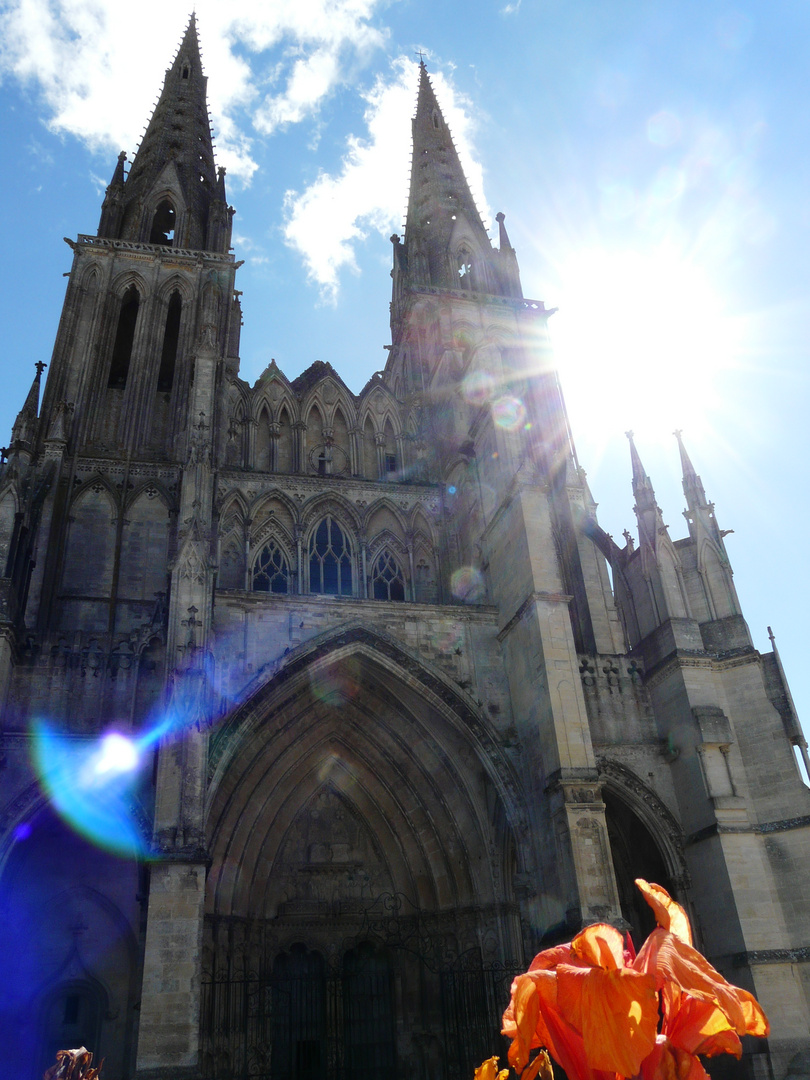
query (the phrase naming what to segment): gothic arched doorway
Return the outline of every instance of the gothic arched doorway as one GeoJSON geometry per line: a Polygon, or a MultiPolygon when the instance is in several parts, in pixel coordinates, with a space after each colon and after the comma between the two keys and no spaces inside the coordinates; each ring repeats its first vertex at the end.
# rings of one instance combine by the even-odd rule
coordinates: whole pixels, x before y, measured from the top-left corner
{"type": "MultiPolygon", "coordinates": [[[[281,1080],[355,1080],[370,1074],[380,1077],[454,1075],[468,1065],[444,1061],[448,1031],[459,1045],[468,1043],[465,1025],[488,1013],[483,1025],[495,1041],[514,963],[522,961],[519,912],[503,870],[514,843],[502,789],[469,724],[411,674],[358,643],[345,644],[260,691],[213,749],[214,774],[208,816],[208,844],[213,859],[207,885],[203,1019],[204,1072],[223,1080],[245,1073],[281,1080]],[[446,973],[468,954],[477,955],[480,976],[500,980],[498,993],[469,998],[468,1021],[444,1014],[446,973]],[[244,1012],[258,1019],[243,1036],[228,1035],[213,1000],[224,1001],[226,985],[242,997],[244,1012]],[[397,907],[386,912],[385,896],[397,907]]],[[[454,1000],[461,1001],[467,983],[458,975],[454,1000]]]]}
{"type": "Polygon", "coordinates": [[[630,923],[634,946],[638,949],[656,925],[654,915],[634,883],[638,877],[661,885],[675,897],[675,889],[661,849],[648,828],[631,808],[619,797],[611,791],[603,790],[606,821],[623,917],[630,923]]]}

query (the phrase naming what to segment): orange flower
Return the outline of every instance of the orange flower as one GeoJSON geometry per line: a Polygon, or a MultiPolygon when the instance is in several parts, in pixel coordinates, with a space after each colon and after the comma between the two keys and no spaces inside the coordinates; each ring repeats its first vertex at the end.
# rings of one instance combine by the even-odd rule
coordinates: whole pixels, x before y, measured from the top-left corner
{"type": "Polygon", "coordinates": [[[655,1048],[658,1008],[654,977],[624,965],[623,937],[615,928],[601,923],[585,928],[571,943],[537,954],[528,972],[514,980],[510,1005],[505,1014],[503,1033],[513,1039],[508,1061],[518,1072],[526,1066],[531,1048],[545,1045],[572,1080],[599,1080],[601,1074],[630,1076],[638,1072],[642,1061],[655,1048]]]}
{"type": "MultiPolygon", "coordinates": [[[[586,928],[569,943],[545,950],[535,957],[527,972],[513,980],[511,1001],[503,1017],[503,1033],[512,1039],[508,1061],[527,1080],[533,1080],[539,1067],[537,1057],[529,1064],[532,1049],[545,1046],[572,1080],[613,1080],[640,1075],[643,1080],[709,1080],[698,1057],[729,1053],[741,1057],[740,1035],[768,1035],[769,1026],[763,1011],[751,994],[728,983],[694,947],[687,913],[662,888],[639,879],[637,884],[655,913],[658,925],[634,959],[631,942],[625,953],[620,933],[610,925],[598,924],[586,928]],[[657,1035],[660,998],[661,1030],[657,1035]]],[[[496,1080],[483,1075],[476,1080],[496,1080]]]]}
{"type": "Polygon", "coordinates": [[[691,944],[691,931],[686,913],[660,886],[651,886],[639,878],[636,883],[655,912],[659,926],[650,935],[634,961],[634,967],[655,977],[657,988],[662,991],[662,1005],[664,1016],[664,1034],[668,1034],[681,1009],[688,1007],[697,1015],[695,1007],[687,1004],[690,999],[697,999],[718,1010],[724,1015],[730,1029],[740,1036],[745,1034],[763,1036],[769,1033],[769,1024],[762,1009],[750,993],[727,982],[691,944]]]}

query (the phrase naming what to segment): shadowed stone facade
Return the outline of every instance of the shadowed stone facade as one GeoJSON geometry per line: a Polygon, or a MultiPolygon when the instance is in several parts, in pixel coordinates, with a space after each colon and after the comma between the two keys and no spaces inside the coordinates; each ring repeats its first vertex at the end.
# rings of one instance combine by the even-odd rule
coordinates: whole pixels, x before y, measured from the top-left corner
{"type": "Polygon", "coordinates": [[[320,361],[291,382],[273,361],[252,388],[239,377],[240,309],[223,170],[215,170],[195,20],[190,23],[128,177],[123,154],[107,191],[97,235],[78,236],[56,343],[40,405],[42,364],[17,420],[0,480],[0,766],[0,880],[3,908],[3,1042],[19,1075],[38,1075],[58,1047],[84,1043],[106,1056],[109,1076],[341,1080],[371,1074],[454,1080],[497,1048],[497,1020],[513,973],[537,951],[599,918],[644,934],[651,926],[631,882],[639,875],[665,884],[690,911],[702,949],[731,980],[756,992],[774,1024],[771,1040],[748,1047],[746,1063],[756,1076],[781,1078],[808,1043],[810,951],[810,792],[798,772],[793,747],[806,749],[777,655],[753,649],[715,512],[681,442],[688,536],[671,540],[631,436],[631,460],[639,539],[620,548],[598,526],[584,471],[578,466],[548,342],[544,303],[525,298],[502,214],[494,249],[477,211],[423,64],[413,131],[413,165],[405,238],[394,236],[390,359],[357,396],[320,361]],[[32,723],[44,717],[75,747],[86,747],[111,727],[140,737],[169,717],[129,809],[142,835],[143,858],[118,859],[71,832],[49,807],[32,767],[32,723]]]}

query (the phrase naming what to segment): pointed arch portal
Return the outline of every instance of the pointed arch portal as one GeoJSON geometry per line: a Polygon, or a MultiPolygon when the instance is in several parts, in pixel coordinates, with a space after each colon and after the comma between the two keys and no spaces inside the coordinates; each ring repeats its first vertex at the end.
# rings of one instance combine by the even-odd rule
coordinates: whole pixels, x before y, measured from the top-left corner
{"type": "Polygon", "coordinates": [[[204,1069],[209,1077],[237,1075],[220,1064],[235,1053],[272,1054],[274,1080],[305,1080],[311,1073],[337,1079],[372,1072],[395,1078],[426,1054],[448,1054],[447,1075],[467,1075],[495,1037],[509,982],[520,963],[520,922],[510,880],[518,856],[513,831],[518,809],[508,767],[501,762],[485,725],[448,683],[410,663],[365,631],[345,633],[286,667],[253,694],[211,741],[212,770],[207,832],[212,864],[207,886],[202,1041],[204,1069]],[[223,1035],[221,1012],[225,985],[232,1001],[262,1000],[269,1012],[238,1049],[223,1035]],[[267,1047],[281,1008],[293,1011],[287,1030],[300,1032],[290,1045],[267,1047]],[[381,1011],[380,1024],[368,1029],[365,1001],[374,997],[381,1011]],[[415,1030],[432,1033],[421,1043],[411,1037],[415,1030]]]}

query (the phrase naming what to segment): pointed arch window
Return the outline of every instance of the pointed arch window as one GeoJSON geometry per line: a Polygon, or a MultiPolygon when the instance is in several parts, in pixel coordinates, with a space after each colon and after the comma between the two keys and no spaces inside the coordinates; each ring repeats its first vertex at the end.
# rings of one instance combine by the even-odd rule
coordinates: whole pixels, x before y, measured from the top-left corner
{"type": "Polygon", "coordinates": [[[172,388],[179,340],[180,327],[182,308],[182,300],[179,292],[175,290],[172,294],[169,303],[164,336],[157,388],[158,392],[170,392],[172,388]]]}
{"type": "Polygon", "coordinates": [[[126,384],[131,358],[139,307],[140,296],[136,287],[132,285],[125,292],[122,300],[108,380],[109,388],[123,389],[126,384]]]}
{"type": "Polygon", "coordinates": [[[153,218],[149,242],[157,245],[172,246],[174,237],[176,216],[174,208],[168,199],[164,199],[159,203],[153,218]]]}
{"type": "Polygon", "coordinates": [[[405,601],[405,582],[403,573],[398,563],[389,550],[385,549],[379,555],[373,565],[371,580],[371,592],[374,599],[388,601],[401,602],[405,601]]]}
{"type": "Polygon", "coordinates": [[[310,592],[322,594],[352,596],[353,577],[351,548],[343,530],[331,516],[326,516],[310,537],[309,552],[310,592]]]}
{"type": "Polygon", "coordinates": [[[255,561],[253,568],[252,583],[253,591],[264,591],[279,594],[287,594],[290,590],[290,578],[289,565],[287,559],[275,541],[271,540],[264,545],[255,561]]]}

